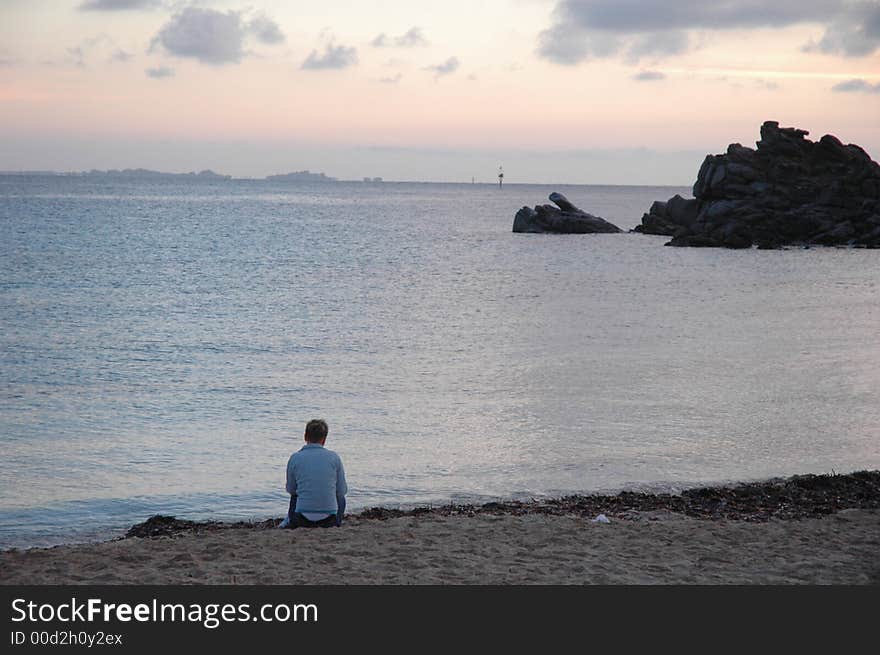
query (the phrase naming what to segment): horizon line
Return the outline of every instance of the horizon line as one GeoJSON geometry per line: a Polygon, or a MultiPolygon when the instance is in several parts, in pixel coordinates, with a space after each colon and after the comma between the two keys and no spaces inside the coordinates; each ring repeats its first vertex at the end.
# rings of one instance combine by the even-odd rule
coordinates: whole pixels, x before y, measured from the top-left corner
{"type": "Polygon", "coordinates": [[[506,178],[503,185],[499,185],[497,181],[466,181],[401,179],[369,178],[337,178],[321,172],[297,171],[286,173],[275,173],[261,177],[251,176],[237,176],[218,173],[209,168],[200,171],[172,172],[140,168],[121,169],[65,171],[46,169],[12,169],[0,170],[0,176],[16,177],[33,176],[58,177],[86,177],[95,176],[138,178],[152,175],[172,178],[176,177],[215,182],[248,182],[313,183],[327,184],[338,183],[351,183],[376,185],[387,184],[450,184],[491,186],[598,186],[631,187],[688,188],[692,186],[693,182],[677,184],[633,184],[590,182],[510,181],[506,178]],[[299,180],[293,178],[288,180],[271,178],[297,174],[304,173],[315,177],[312,181],[306,178],[299,180]]]}

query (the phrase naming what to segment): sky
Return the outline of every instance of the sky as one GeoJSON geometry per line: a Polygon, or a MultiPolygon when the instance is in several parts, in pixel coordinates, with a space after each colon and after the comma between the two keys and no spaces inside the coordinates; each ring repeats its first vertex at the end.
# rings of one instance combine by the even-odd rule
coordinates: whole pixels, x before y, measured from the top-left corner
{"type": "Polygon", "coordinates": [[[502,165],[506,182],[691,185],[705,154],[723,152],[732,141],[753,147],[765,119],[808,130],[814,140],[827,133],[864,147],[875,160],[880,158],[880,0],[701,0],[320,0],[0,0],[0,170],[79,170],[138,167],[175,172],[208,169],[242,178],[308,169],[343,179],[381,176],[387,180],[493,182],[502,165]]]}

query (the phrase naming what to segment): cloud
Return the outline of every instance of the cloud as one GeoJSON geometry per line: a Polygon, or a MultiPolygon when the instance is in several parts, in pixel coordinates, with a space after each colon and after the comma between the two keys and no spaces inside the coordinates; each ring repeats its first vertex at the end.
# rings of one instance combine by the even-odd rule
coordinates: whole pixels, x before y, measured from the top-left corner
{"type": "Polygon", "coordinates": [[[112,54],[109,61],[116,62],[125,62],[129,61],[133,58],[132,54],[125,51],[118,47],[112,54]]]}
{"type": "MultiPolygon", "coordinates": [[[[95,63],[125,63],[134,59],[134,55],[124,49],[111,37],[105,33],[101,33],[95,36],[82,39],[77,45],[65,48],[64,58],[43,60],[41,63],[46,66],[55,67],[71,67],[84,69],[95,63]]],[[[0,55],[0,62],[4,58],[0,55]]],[[[17,64],[17,59],[12,61],[17,64]]],[[[2,56],[4,51],[0,50],[2,56]]]]}
{"type": "Polygon", "coordinates": [[[175,75],[174,69],[169,67],[163,66],[158,67],[145,69],[145,72],[148,77],[155,79],[160,79],[172,77],[175,75]]]}
{"type": "Polygon", "coordinates": [[[259,14],[252,19],[248,24],[249,31],[261,42],[267,44],[276,44],[284,42],[286,38],[277,23],[264,14],[259,14]]]}
{"type": "Polygon", "coordinates": [[[425,46],[429,44],[420,27],[413,27],[404,34],[399,37],[395,40],[395,45],[404,48],[425,46]]]}
{"type": "Polygon", "coordinates": [[[247,28],[239,12],[231,11],[225,12],[188,6],[162,26],[152,42],[151,51],[158,45],[163,47],[170,54],[185,58],[193,58],[205,64],[218,65],[240,62],[245,55],[244,44],[247,28]]]}
{"type": "Polygon", "coordinates": [[[262,43],[275,44],[284,41],[285,37],[276,22],[260,13],[249,21],[244,20],[243,12],[230,10],[226,12],[190,6],[173,15],[160,29],[151,42],[150,52],[161,46],[169,54],[183,58],[193,58],[204,64],[217,66],[238,63],[246,56],[245,44],[247,37],[253,36],[262,43]]]}
{"type": "Polygon", "coordinates": [[[558,0],[552,13],[552,24],[538,35],[538,56],[560,64],[573,65],[589,59],[624,55],[632,63],[644,57],[665,57],[683,53],[691,48],[690,32],[759,28],[783,28],[795,25],[814,23],[825,26],[825,34],[819,42],[812,42],[804,49],[848,56],[865,56],[880,48],[880,3],[875,0],[777,0],[771,3],[760,0],[732,0],[711,2],[700,0],[558,0]]]}
{"type": "Polygon", "coordinates": [[[871,84],[863,79],[852,79],[840,83],[832,87],[832,91],[836,92],[855,93],[880,94],[880,83],[871,84]]]}
{"type": "Polygon", "coordinates": [[[771,3],[763,0],[730,0],[721,2],[702,0],[677,0],[673,3],[666,0],[559,0],[554,11],[557,21],[569,23],[573,27],[620,33],[662,32],[686,29],[732,29],[773,27],[778,28],[806,22],[826,20],[849,5],[845,0],[777,0],[771,3]]]}
{"type": "Polygon", "coordinates": [[[426,67],[423,69],[434,73],[436,78],[454,73],[460,66],[459,60],[454,56],[449,58],[444,63],[439,64],[426,67]]]}
{"type": "Polygon", "coordinates": [[[104,33],[91,37],[82,39],[77,45],[65,48],[65,57],[60,60],[46,60],[42,63],[48,66],[73,67],[82,69],[87,68],[89,61],[97,56],[102,58],[106,61],[113,62],[127,61],[132,56],[120,48],[113,38],[104,33]]]}
{"type": "Polygon", "coordinates": [[[626,59],[631,63],[637,63],[642,57],[661,57],[678,55],[688,51],[690,40],[687,32],[679,30],[666,32],[656,32],[635,37],[629,45],[626,54],[626,59]]]}
{"type": "Polygon", "coordinates": [[[562,65],[574,65],[591,58],[603,58],[613,56],[621,50],[622,42],[620,38],[615,35],[578,29],[572,29],[562,24],[557,24],[539,34],[537,52],[541,57],[562,65]]]}
{"type": "Polygon", "coordinates": [[[159,0],[89,0],[81,3],[78,7],[79,10],[86,11],[111,11],[134,10],[161,8],[163,3],[159,0]]]}
{"type": "Polygon", "coordinates": [[[369,44],[374,47],[391,47],[408,48],[425,46],[429,43],[425,37],[421,28],[414,26],[405,33],[397,37],[388,37],[385,33],[381,33],[374,38],[369,44]]]}
{"type": "Polygon", "coordinates": [[[379,82],[385,84],[395,84],[399,83],[402,78],[402,73],[398,73],[392,77],[388,77],[380,78],[379,82]]]}
{"type": "Polygon", "coordinates": [[[337,46],[332,43],[326,44],[324,54],[319,54],[317,50],[313,50],[301,65],[301,69],[308,70],[338,70],[347,68],[358,63],[358,57],[356,48],[342,45],[337,46]]]}
{"type": "Polygon", "coordinates": [[[639,73],[631,77],[636,81],[657,81],[661,80],[666,79],[667,76],[663,73],[658,71],[650,71],[646,70],[639,73]]]}
{"type": "Polygon", "coordinates": [[[861,57],[873,54],[880,46],[880,3],[872,2],[858,2],[849,11],[836,18],[827,28],[822,38],[817,42],[811,41],[804,46],[803,50],[807,52],[819,52],[824,54],[841,55],[848,57],[861,57]]]}

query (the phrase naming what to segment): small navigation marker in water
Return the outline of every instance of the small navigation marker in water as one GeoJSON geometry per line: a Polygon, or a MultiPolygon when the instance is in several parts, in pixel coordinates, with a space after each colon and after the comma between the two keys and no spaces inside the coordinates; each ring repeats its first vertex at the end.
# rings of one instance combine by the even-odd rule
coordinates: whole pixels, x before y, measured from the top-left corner
{"type": "Polygon", "coordinates": [[[499,183],[499,188],[503,187],[502,186],[503,180],[504,175],[502,166],[499,166],[499,171],[498,175],[499,183]]]}

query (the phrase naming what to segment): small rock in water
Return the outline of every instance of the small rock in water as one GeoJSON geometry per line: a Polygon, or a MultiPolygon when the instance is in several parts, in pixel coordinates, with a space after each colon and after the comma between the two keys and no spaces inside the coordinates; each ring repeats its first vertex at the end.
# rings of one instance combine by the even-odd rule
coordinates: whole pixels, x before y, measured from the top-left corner
{"type": "Polygon", "coordinates": [[[513,226],[513,232],[524,233],[555,233],[578,234],[601,233],[620,233],[621,229],[602,218],[585,212],[574,205],[562,194],[553,191],[548,198],[559,207],[548,205],[537,205],[533,209],[526,206],[521,208],[515,215],[513,226]]]}

